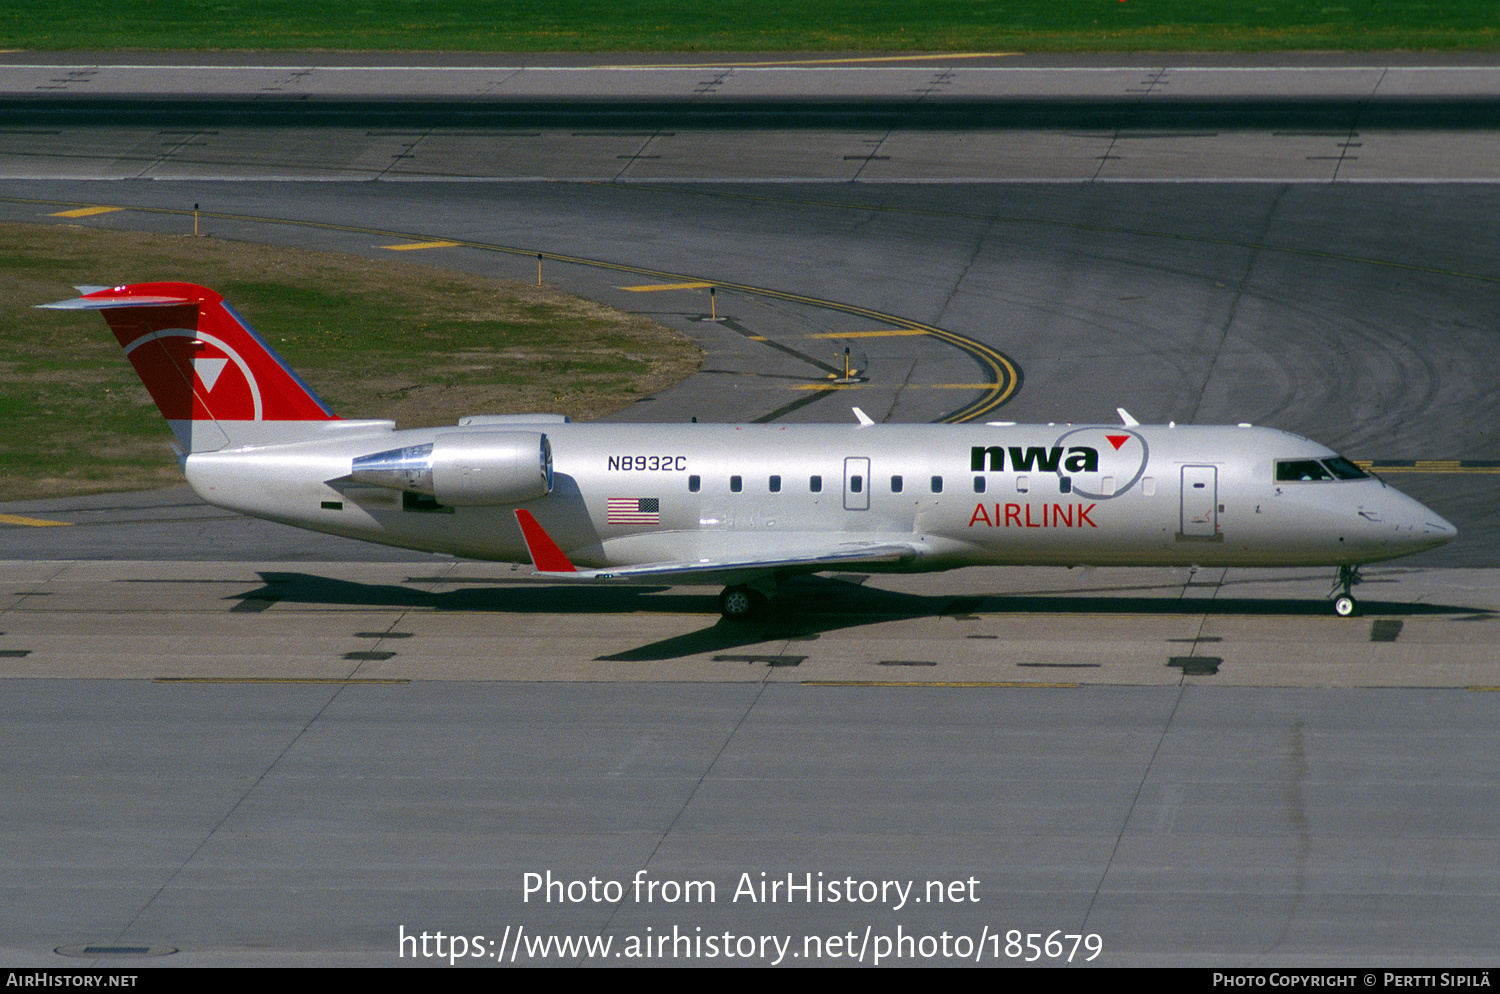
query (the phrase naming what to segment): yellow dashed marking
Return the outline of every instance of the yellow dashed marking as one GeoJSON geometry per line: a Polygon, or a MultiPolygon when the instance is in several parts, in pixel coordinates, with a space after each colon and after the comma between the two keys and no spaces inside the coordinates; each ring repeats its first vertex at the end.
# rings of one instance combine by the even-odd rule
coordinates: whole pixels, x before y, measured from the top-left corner
{"type": "Polygon", "coordinates": [[[808,336],[813,339],[847,339],[922,336],[929,334],[926,330],[916,329],[902,329],[900,330],[892,330],[861,332],[853,332],[821,333],[808,336]]]}
{"type": "Polygon", "coordinates": [[[6,524],[18,526],[40,527],[67,526],[73,522],[47,520],[7,514],[0,514],[0,524],[6,524]]]}
{"type": "Polygon", "coordinates": [[[50,216],[66,218],[78,218],[124,210],[124,207],[102,206],[95,206],[75,209],[51,214],[50,216]]]}
{"type": "Polygon", "coordinates": [[[632,292],[642,292],[663,291],[708,288],[716,285],[708,282],[689,282],[683,283],[656,284],[620,287],[620,289],[632,292]]]}
{"type": "Polygon", "coordinates": [[[810,391],[855,389],[860,385],[856,384],[843,384],[827,382],[825,382],[796,385],[792,389],[810,391]]]}
{"type": "Polygon", "coordinates": [[[1414,460],[1412,465],[1391,465],[1369,460],[1356,460],[1355,464],[1361,468],[1381,475],[1404,474],[1500,474],[1500,464],[1488,464],[1464,466],[1460,460],[1414,460]]]}
{"type": "Polygon", "coordinates": [[[433,249],[437,248],[456,247],[459,243],[451,241],[430,241],[422,242],[382,246],[385,250],[398,251],[403,251],[433,249]]]}
{"type": "Polygon", "coordinates": [[[1012,57],[1022,54],[1018,52],[978,52],[974,53],[952,53],[917,55],[876,56],[745,62],[725,62],[689,64],[635,65],[605,65],[594,68],[608,70],[639,69],[689,69],[837,65],[867,63],[923,62],[998,57],[1012,57]]]}

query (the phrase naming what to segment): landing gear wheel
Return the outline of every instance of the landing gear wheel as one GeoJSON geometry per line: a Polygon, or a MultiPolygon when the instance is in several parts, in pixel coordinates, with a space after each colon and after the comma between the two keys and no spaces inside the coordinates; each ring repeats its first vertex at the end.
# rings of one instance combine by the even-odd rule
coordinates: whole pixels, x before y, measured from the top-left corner
{"type": "Polygon", "coordinates": [[[765,602],[765,598],[747,586],[740,585],[726,588],[721,594],[719,600],[720,611],[725,619],[733,621],[748,620],[758,613],[765,602]]]}
{"type": "Polygon", "coordinates": [[[1357,565],[1344,565],[1339,567],[1338,577],[1335,583],[1335,590],[1339,592],[1334,599],[1334,609],[1337,616],[1346,618],[1354,616],[1357,612],[1358,606],[1351,592],[1353,586],[1363,582],[1357,565]]]}

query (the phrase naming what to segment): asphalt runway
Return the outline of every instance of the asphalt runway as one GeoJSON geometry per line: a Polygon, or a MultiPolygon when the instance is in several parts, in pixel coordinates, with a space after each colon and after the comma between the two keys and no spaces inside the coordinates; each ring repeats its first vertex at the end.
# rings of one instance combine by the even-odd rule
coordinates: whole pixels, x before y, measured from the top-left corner
{"type": "MultiPolygon", "coordinates": [[[[1018,963],[1036,932],[1039,961],[1130,965],[1491,966],[1500,851],[1493,755],[1500,682],[1495,490],[1497,186],[1472,180],[1486,160],[1489,66],[1425,75],[1407,64],[1237,75],[1234,85],[1286,112],[1277,90],[1342,111],[1395,80],[1456,108],[1466,128],[1424,145],[1414,126],[1291,137],[1220,119],[1215,134],[1160,135],[1129,125],[1081,138],[1055,119],[1029,155],[994,156],[1031,136],[980,120],[925,138],[846,115],[832,130],[749,132],[730,142],[716,129],[547,143],[556,182],[368,182],[445,145],[311,131],[295,177],[268,179],[263,141],[204,138],[215,155],[77,157],[100,133],[0,135],[0,219],[181,232],[200,201],[209,236],[385,256],[391,244],[457,243],[401,256],[502,278],[533,278],[539,251],[550,282],[679,328],[706,348],[702,373],[615,416],[617,420],[844,420],[856,404],[881,421],[937,421],[993,401],[987,419],[1110,422],[1121,405],[1142,421],[1255,422],[1306,434],[1374,464],[1461,529],[1453,546],[1371,571],[1359,620],[1324,614],[1332,571],[974,570],[928,577],[809,580],[789,592],[774,622],[735,630],[715,620],[711,591],[688,588],[562,589],[529,581],[528,571],[371,548],[221,515],[182,491],[5,504],[0,514],[66,524],[5,527],[0,575],[4,844],[2,961],[15,965],[436,963],[434,933],[464,937],[464,963],[664,963],[1018,963]],[[1127,142],[1150,182],[1030,183],[1037,163],[1083,162],[1127,142]],[[826,368],[849,346],[866,377],[855,390],[826,390],[826,368]],[[629,289],[683,276],[718,283],[715,322],[703,291],[629,289]],[[632,169],[671,160],[668,182],[612,182],[625,155],[632,169]],[[747,183],[708,182],[726,159],[755,167],[747,183]],[[560,936],[611,941],[609,950],[535,946],[560,936]],[[1172,182],[1245,176],[1247,162],[1281,182],[1172,182]],[[986,365],[986,349],[1016,364],[1010,385],[986,365]]],[[[1224,89],[1225,75],[1131,67],[1069,75],[1061,96],[1118,111],[1129,87],[1224,89]]],[[[910,76],[842,80],[846,95],[909,104],[910,76]]],[[[1041,79],[954,74],[994,107],[1041,79]]],[[[699,84],[683,74],[634,77],[641,99],[662,100],[699,84]]],[[[797,77],[725,73],[718,88],[778,86],[795,109],[797,77]]],[[[503,170],[512,159],[453,140],[451,159],[503,170]]],[[[7,69],[5,92],[53,85],[7,69]]],[[[56,77],[93,87],[86,57],[56,77]]],[[[317,85],[282,66],[279,85],[317,85]]]]}

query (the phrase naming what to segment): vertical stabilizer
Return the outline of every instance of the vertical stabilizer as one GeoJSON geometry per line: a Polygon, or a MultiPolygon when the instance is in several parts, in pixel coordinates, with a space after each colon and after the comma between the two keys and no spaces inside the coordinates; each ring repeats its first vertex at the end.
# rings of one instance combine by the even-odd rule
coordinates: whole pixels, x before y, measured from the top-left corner
{"type": "Polygon", "coordinates": [[[291,441],[306,435],[307,423],[339,420],[258,334],[215,291],[188,283],[148,283],[89,290],[80,298],[40,306],[47,308],[100,310],[185,452],[211,451],[241,445],[291,441]]]}

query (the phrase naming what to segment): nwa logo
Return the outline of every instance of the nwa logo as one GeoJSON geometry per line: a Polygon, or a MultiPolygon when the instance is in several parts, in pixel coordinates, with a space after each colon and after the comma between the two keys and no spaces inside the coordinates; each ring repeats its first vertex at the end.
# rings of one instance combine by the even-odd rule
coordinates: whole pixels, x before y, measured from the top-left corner
{"type": "Polygon", "coordinates": [[[125,346],[126,353],[167,420],[260,420],[262,416],[262,397],[255,377],[245,359],[223,339],[200,330],[180,328],[169,328],[143,333],[125,346]]]}
{"type": "Polygon", "coordinates": [[[1065,451],[1060,445],[1049,448],[1012,446],[1007,449],[999,446],[971,447],[971,472],[1004,472],[1007,452],[1013,472],[1058,472],[1060,468],[1070,473],[1097,472],[1100,456],[1095,448],[1083,446],[1072,446],[1065,451]]]}
{"type": "Polygon", "coordinates": [[[1081,427],[1067,430],[1050,446],[973,446],[970,450],[970,468],[972,472],[1048,473],[1060,476],[1059,491],[1088,499],[1107,500],[1129,491],[1145,473],[1149,455],[1147,443],[1141,435],[1125,427],[1081,427]]]}

